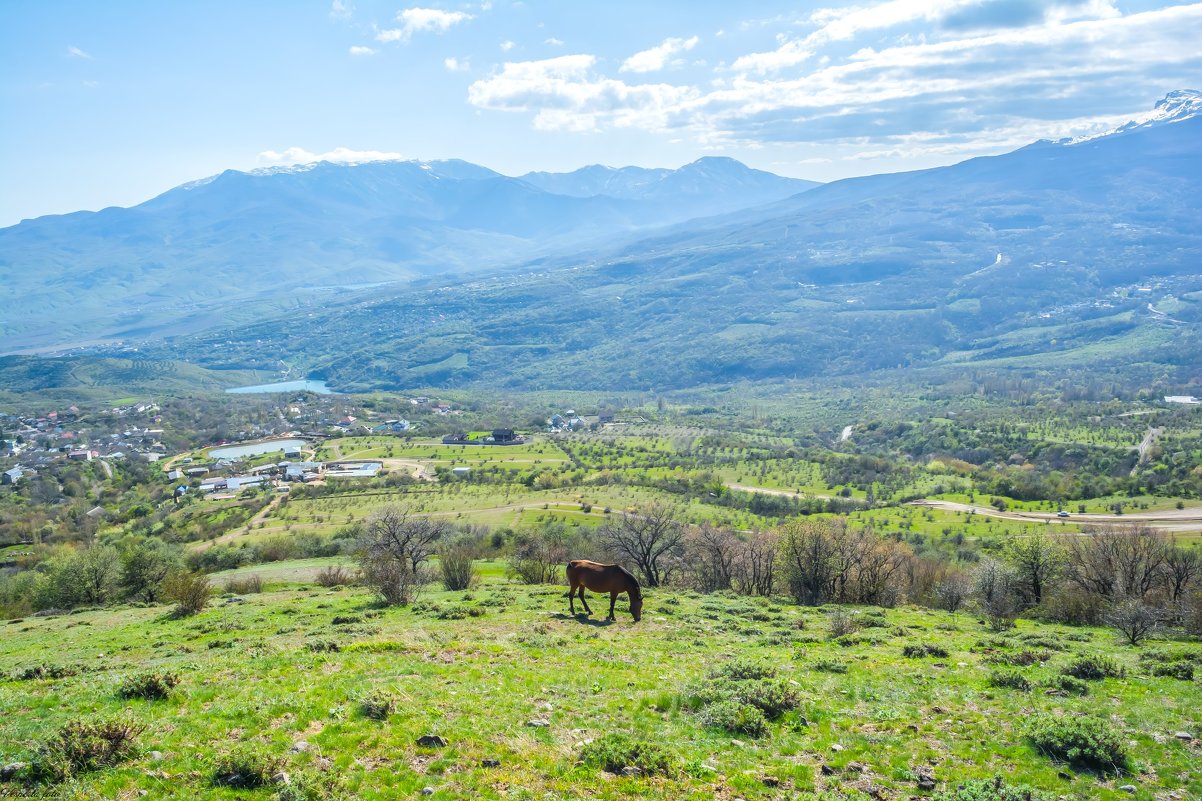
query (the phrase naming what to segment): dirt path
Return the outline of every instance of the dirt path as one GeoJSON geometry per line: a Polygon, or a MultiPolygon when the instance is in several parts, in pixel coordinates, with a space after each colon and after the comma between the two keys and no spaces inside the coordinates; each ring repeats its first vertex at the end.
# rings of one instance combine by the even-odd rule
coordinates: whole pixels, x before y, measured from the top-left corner
{"type": "Polygon", "coordinates": [[[1179,510],[1168,510],[1156,512],[1140,512],[1120,515],[1091,513],[1073,514],[1067,518],[1060,518],[1056,512],[1007,511],[1003,512],[989,506],[981,506],[931,499],[925,499],[912,502],[906,505],[939,509],[956,512],[971,512],[985,516],[1023,522],[1062,521],[1079,524],[1140,524],[1152,526],[1165,531],[1189,532],[1202,531],[1202,507],[1190,507],[1179,510]]]}
{"type": "Polygon", "coordinates": [[[723,485],[730,489],[761,494],[790,497],[798,499],[813,498],[828,500],[835,498],[833,495],[817,493],[799,493],[794,491],[760,487],[736,483],[731,483],[723,485]]]}

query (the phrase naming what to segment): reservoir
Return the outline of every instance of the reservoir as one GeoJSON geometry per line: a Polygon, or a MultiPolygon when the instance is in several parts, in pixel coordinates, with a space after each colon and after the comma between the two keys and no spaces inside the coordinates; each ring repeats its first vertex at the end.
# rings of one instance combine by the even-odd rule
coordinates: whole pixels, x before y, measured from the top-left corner
{"type": "Polygon", "coordinates": [[[279,439],[242,445],[221,447],[208,451],[211,457],[219,459],[236,459],[279,451],[298,449],[305,446],[306,442],[300,439],[279,439]]]}
{"type": "Polygon", "coordinates": [[[323,395],[336,394],[328,388],[324,381],[318,380],[299,380],[226,389],[226,393],[235,394],[274,393],[284,393],[305,391],[323,395]]]}

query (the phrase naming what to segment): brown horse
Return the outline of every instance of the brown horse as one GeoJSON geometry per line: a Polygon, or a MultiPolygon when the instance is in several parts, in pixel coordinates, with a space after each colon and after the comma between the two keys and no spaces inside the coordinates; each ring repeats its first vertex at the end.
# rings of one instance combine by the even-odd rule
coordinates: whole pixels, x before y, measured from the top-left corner
{"type": "Polygon", "coordinates": [[[618,595],[624,592],[628,594],[631,614],[636,622],[641,619],[643,600],[640,587],[634,576],[624,568],[615,564],[601,564],[586,560],[572,560],[567,565],[567,576],[570,586],[569,599],[572,616],[575,616],[574,599],[578,591],[586,613],[592,614],[585,598],[585,588],[600,593],[609,593],[611,597],[608,619],[614,620],[614,606],[618,595]]]}

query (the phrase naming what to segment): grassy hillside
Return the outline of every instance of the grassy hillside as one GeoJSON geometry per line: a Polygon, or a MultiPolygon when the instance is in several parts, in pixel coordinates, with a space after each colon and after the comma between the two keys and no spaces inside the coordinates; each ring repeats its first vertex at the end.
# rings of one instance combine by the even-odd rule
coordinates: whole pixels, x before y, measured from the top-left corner
{"type": "Polygon", "coordinates": [[[174,619],[160,606],[17,620],[0,642],[0,762],[29,759],[57,728],[74,720],[125,715],[144,729],[128,762],[80,776],[72,797],[237,798],[392,798],[417,796],[429,787],[434,798],[860,799],[929,797],[972,779],[999,776],[1069,799],[1184,798],[1202,794],[1198,744],[1176,736],[1202,730],[1202,688],[1184,675],[1202,660],[1199,644],[1155,643],[1141,650],[1119,645],[1110,631],[1029,624],[998,635],[973,617],[909,609],[845,611],[860,630],[832,639],[840,610],[798,607],[780,602],[662,590],[648,593],[644,621],[634,625],[620,602],[617,623],[568,616],[562,586],[514,586],[489,569],[490,577],[471,593],[428,592],[412,609],[379,609],[365,590],[278,584],[261,595],[222,598],[195,618],[174,619]],[[1100,720],[1130,757],[1128,773],[1117,774],[1051,758],[1037,749],[1029,734],[1052,718],[1100,720]],[[592,759],[619,734],[661,749],[663,775],[615,776],[592,759]],[[714,691],[755,696],[776,715],[760,736],[721,729],[714,691]],[[232,754],[246,766],[288,773],[290,785],[237,790],[219,785],[219,767],[232,754]],[[122,700],[117,693],[131,675],[148,669],[175,672],[181,681],[166,700],[122,700]],[[1077,659],[1100,655],[1111,656],[1124,677],[1068,682],[1060,677],[1077,659]],[[735,659],[767,668],[776,678],[731,679],[735,659]],[[446,738],[446,747],[422,747],[415,742],[426,733],[446,738]]]}

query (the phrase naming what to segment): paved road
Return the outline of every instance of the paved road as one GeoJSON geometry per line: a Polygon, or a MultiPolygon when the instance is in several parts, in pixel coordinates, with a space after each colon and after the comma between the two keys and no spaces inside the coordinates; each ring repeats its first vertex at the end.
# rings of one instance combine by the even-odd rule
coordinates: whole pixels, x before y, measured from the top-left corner
{"type": "Polygon", "coordinates": [[[1121,515],[1089,513],[1083,514],[1072,514],[1068,519],[1060,518],[1052,512],[1011,511],[1001,512],[990,506],[982,506],[932,499],[912,501],[909,505],[958,512],[972,512],[985,516],[1025,522],[1039,522],[1063,520],[1078,524],[1139,524],[1152,526],[1165,531],[1190,532],[1202,532],[1202,507],[1189,507],[1179,510],[1168,510],[1153,512],[1136,512],[1121,515]]]}

